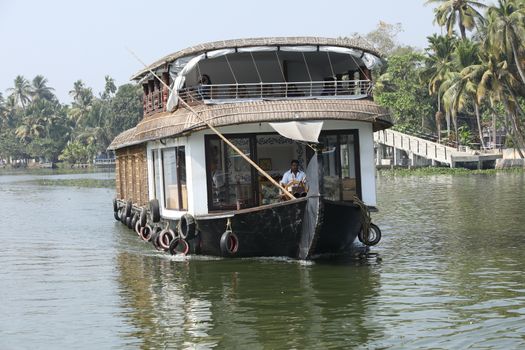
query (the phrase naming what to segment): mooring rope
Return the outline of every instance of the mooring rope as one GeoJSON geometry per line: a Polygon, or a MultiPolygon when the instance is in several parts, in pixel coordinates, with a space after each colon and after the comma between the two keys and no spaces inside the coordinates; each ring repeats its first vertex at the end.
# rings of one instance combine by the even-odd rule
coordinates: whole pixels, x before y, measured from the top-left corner
{"type": "Polygon", "coordinates": [[[358,206],[360,210],[361,220],[362,226],[361,224],[361,229],[363,232],[363,243],[368,245],[368,243],[370,243],[369,237],[369,233],[371,224],[371,219],[370,212],[367,205],[356,195],[353,195],[353,202],[358,206]]]}

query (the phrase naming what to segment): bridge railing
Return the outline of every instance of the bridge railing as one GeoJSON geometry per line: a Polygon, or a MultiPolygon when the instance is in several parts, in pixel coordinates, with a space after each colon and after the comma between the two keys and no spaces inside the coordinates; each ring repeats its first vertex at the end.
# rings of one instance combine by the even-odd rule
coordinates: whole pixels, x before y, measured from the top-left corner
{"type": "Polygon", "coordinates": [[[450,164],[452,163],[452,156],[458,153],[457,149],[448,146],[433,142],[417,137],[405,134],[392,130],[383,130],[374,133],[374,141],[382,144],[404,150],[426,158],[438,161],[438,162],[450,164]]]}

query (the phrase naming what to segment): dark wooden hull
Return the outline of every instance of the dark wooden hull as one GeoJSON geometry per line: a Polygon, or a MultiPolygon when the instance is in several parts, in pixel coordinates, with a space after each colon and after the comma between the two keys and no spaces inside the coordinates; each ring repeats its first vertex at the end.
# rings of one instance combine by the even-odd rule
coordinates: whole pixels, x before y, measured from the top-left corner
{"type": "MultiPolygon", "coordinates": [[[[230,212],[224,212],[195,217],[196,229],[196,234],[194,238],[187,240],[190,254],[229,257],[289,257],[297,259],[312,259],[329,254],[342,254],[350,252],[361,226],[361,214],[359,207],[347,202],[336,202],[324,200],[320,197],[308,197],[280,203],[230,212]],[[221,238],[229,226],[239,242],[234,254],[221,247],[221,238]]],[[[149,223],[154,227],[165,228],[167,223],[173,228],[177,227],[178,222],[163,217],[160,224],[149,223]]]]}
{"type": "Polygon", "coordinates": [[[324,210],[322,224],[320,227],[320,233],[313,254],[327,254],[343,252],[349,249],[355,240],[362,225],[361,212],[358,206],[354,205],[350,202],[340,202],[324,201],[324,210]]]}
{"type": "Polygon", "coordinates": [[[306,199],[238,211],[230,214],[200,217],[196,217],[198,235],[194,240],[199,247],[196,252],[206,255],[221,256],[229,255],[221,251],[220,243],[221,237],[227,228],[228,218],[231,223],[231,230],[237,236],[239,243],[238,251],[230,256],[239,257],[270,256],[281,256],[296,257],[298,248],[298,243],[301,233],[301,225],[305,211],[306,199]]]}

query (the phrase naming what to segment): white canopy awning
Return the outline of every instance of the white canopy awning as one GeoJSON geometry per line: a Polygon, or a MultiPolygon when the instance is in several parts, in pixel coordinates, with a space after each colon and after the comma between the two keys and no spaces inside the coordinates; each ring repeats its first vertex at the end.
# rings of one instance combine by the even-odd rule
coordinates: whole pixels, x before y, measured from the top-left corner
{"type": "MultiPolygon", "coordinates": [[[[185,75],[201,61],[207,58],[215,58],[235,53],[236,49],[218,49],[194,56],[189,57],[181,57],[170,64],[170,73],[171,77],[174,82],[171,87],[171,92],[167,102],[167,107],[168,111],[172,111],[177,106],[178,100],[178,90],[181,89],[185,81],[185,75]]],[[[318,50],[324,52],[330,52],[349,55],[361,59],[368,69],[374,69],[382,64],[381,59],[372,54],[356,49],[332,46],[280,46],[279,50],[289,52],[313,52],[318,50]]],[[[237,49],[237,52],[265,52],[278,50],[276,46],[254,46],[237,49]]]]}
{"type": "Polygon", "coordinates": [[[323,126],[323,122],[315,122],[295,121],[290,122],[270,123],[268,124],[282,136],[293,140],[317,143],[319,142],[318,139],[323,126]]]}

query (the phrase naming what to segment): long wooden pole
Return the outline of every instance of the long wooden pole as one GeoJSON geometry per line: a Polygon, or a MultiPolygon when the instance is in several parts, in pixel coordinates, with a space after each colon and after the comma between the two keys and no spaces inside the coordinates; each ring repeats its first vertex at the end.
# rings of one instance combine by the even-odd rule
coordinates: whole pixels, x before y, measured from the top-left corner
{"type": "MultiPolygon", "coordinates": [[[[261,174],[269,180],[273,184],[279,188],[289,199],[296,199],[287,189],[282,186],[276,181],[265,171],[256,163],[252,160],[238,148],[213,126],[207,121],[199,116],[200,115],[179,96],[178,95],[178,100],[182,103],[184,107],[191,111],[196,117],[216,134],[228,145],[237,153],[251,165],[261,174]]],[[[153,70],[148,68],[147,66],[132,50],[128,49],[129,52],[156,78],[172,93],[174,92],[168,84],[167,84],[154,73],[153,70]]]]}

